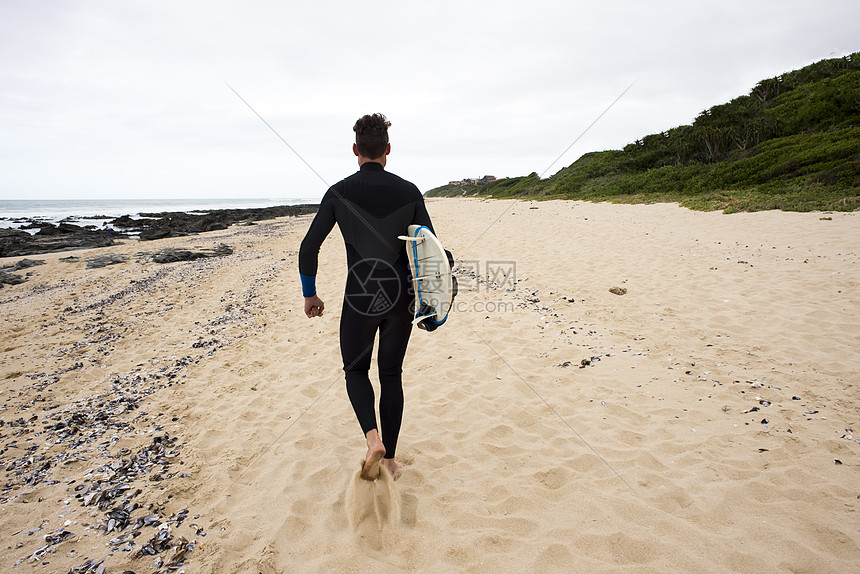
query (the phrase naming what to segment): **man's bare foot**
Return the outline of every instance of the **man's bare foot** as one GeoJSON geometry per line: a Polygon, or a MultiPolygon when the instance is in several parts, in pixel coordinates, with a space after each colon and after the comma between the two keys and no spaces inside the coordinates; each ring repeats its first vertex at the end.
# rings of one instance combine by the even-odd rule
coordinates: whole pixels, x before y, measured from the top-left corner
{"type": "Polygon", "coordinates": [[[389,459],[383,458],[381,463],[388,471],[394,480],[397,480],[400,476],[404,467],[402,463],[401,463],[395,459],[389,459]]]}
{"type": "Polygon", "coordinates": [[[385,454],[385,449],[377,430],[373,429],[366,434],[368,448],[365,460],[363,464],[360,476],[363,479],[372,481],[377,479],[379,475],[380,462],[385,454]]]}

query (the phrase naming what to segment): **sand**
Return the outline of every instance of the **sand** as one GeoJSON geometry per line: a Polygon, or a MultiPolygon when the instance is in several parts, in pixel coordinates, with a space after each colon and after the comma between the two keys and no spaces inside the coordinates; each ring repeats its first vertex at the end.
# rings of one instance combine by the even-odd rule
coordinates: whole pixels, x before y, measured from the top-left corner
{"type": "Polygon", "coordinates": [[[406,466],[399,481],[356,479],[365,445],[344,390],[337,339],[345,260],[341,238],[335,230],[322,247],[317,287],[328,308],[323,318],[309,319],[302,314],[296,255],[311,215],[190,237],[45,256],[25,284],[0,288],[0,432],[6,485],[0,506],[0,570],[11,572],[64,572],[103,560],[107,572],[152,572],[175,557],[178,547],[132,558],[160,530],[191,545],[174,569],[189,572],[846,572],[860,569],[860,390],[860,214],[771,212],[729,215],[693,212],[675,206],[439,199],[426,202],[439,236],[457,257],[461,291],[447,325],[433,333],[414,332],[404,368],[406,408],[397,456],[406,466]],[[117,466],[166,434],[177,441],[144,461],[119,498],[103,506],[84,506],[76,494],[105,490],[117,466]],[[166,247],[213,247],[223,242],[235,250],[227,257],[159,265],[140,255],[166,247]],[[131,520],[154,513],[162,524],[103,533],[112,505],[134,503],[131,520]],[[76,412],[90,413],[77,442],[52,426],[76,412]],[[126,255],[126,263],[86,270],[86,257],[106,253],[126,255]],[[52,545],[44,536],[59,531],[76,535],[52,545]],[[20,483],[50,460],[31,485],[20,483]]]}

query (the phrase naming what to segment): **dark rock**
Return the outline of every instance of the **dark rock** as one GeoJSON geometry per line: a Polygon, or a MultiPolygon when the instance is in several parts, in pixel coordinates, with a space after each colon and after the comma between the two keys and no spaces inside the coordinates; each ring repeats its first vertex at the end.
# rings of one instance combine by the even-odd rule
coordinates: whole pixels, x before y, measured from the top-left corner
{"type": "Polygon", "coordinates": [[[146,213],[140,215],[144,219],[136,220],[128,218],[122,221],[114,220],[111,224],[121,228],[120,223],[127,224],[133,223],[135,228],[142,228],[140,235],[140,240],[150,240],[168,237],[176,237],[226,229],[231,225],[238,223],[248,223],[288,216],[294,216],[315,213],[318,209],[318,205],[303,204],[305,205],[283,206],[249,209],[236,209],[214,210],[209,212],[192,214],[180,212],[146,213]]]}
{"type": "Polygon", "coordinates": [[[0,257],[13,256],[16,254],[12,251],[19,246],[24,244],[33,238],[28,232],[12,229],[2,228],[0,231],[0,257]]]}
{"type": "Polygon", "coordinates": [[[141,232],[139,236],[141,240],[152,240],[164,238],[173,236],[173,232],[170,228],[166,226],[156,227],[145,229],[141,232]]]}
{"type": "Polygon", "coordinates": [[[60,223],[58,226],[51,223],[44,223],[39,226],[41,230],[36,233],[37,236],[52,236],[71,233],[78,233],[86,230],[82,227],[68,223],[60,223]]]}
{"type": "Polygon", "coordinates": [[[18,226],[22,230],[33,229],[40,229],[47,224],[43,221],[33,220],[29,220],[26,224],[18,226]]]}
{"type": "Polygon", "coordinates": [[[92,230],[70,224],[55,225],[48,223],[40,225],[40,231],[33,235],[20,230],[0,229],[0,257],[12,257],[75,249],[103,247],[113,245],[115,238],[125,236],[106,230],[92,230]]]}
{"type": "Polygon", "coordinates": [[[103,255],[98,255],[87,258],[87,264],[85,268],[90,269],[100,268],[112,265],[127,262],[128,258],[122,255],[114,254],[107,254],[103,255]]]}
{"type": "Polygon", "coordinates": [[[3,284],[16,285],[25,282],[26,278],[22,277],[22,276],[0,271],[0,288],[3,284]]]}
{"type": "Polygon", "coordinates": [[[133,230],[141,230],[153,225],[157,220],[149,218],[139,219],[133,219],[128,215],[124,215],[111,221],[110,224],[114,227],[133,230]]]}
{"type": "MultiPolygon", "coordinates": [[[[140,240],[150,240],[168,237],[177,237],[224,229],[236,223],[249,223],[281,217],[316,213],[318,205],[306,204],[300,205],[247,209],[214,210],[204,213],[167,212],[154,214],[141,214],[141,219],[134,219],[126,215],[110,222],[111,227],[138,232],[140,240]]],[[[69,223],[54,224],[30,220],[29,228],[40,228],[34,236],[22,230],[0,229],[0,257],[12,257],[67,250],[103,247],[113,245],[115,239],[128,237],[127,233],[110,228],[97,229],[92,226],[83,227],[69,223]]]]}
{"type": "Polygon", "coordinates": [[[168,263],[182,261],[189,261],[204,258],[225,256],[233,253],[233,249],[229,246],[225,244],[220,244],[212,249],[204,249],[193,251],[184,249],[168,248],[159,251],[152,255],[151,260],[157,263],[168,263]]]}
{"type": "Polygon", "coordinates": [[[20,270],[46,264],[44,260],[33,260],[24,258],[13,265],[15,270],[20,270]]]}

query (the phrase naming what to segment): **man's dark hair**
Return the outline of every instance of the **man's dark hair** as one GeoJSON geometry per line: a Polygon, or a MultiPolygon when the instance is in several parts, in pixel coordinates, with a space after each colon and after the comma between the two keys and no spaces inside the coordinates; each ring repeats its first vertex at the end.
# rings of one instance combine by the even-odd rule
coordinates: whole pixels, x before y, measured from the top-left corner
{"type": "Polygon", "coordinates": [[[372,159],[378,158],[384,155],[389,141],[387,129],[391,124],[383,114],[376,113],[372,115],[366,115],[360,118],[355,124],[353,129],[356,134],[356,143],[359,153],[364,157],[372,159]]]}

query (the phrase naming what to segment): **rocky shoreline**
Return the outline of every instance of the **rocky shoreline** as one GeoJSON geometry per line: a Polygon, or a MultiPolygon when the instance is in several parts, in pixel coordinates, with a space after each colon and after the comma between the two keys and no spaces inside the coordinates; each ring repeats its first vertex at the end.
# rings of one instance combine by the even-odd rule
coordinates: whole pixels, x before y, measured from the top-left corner
{"type": "Polygon", "coordinates": [[[319,205],[309,204],[296,205],[260,208],[215,210],[198,213],[175,212],[141,213],[139,220],[126,215],[107,222],[102,229],[91,226],[80,226],[65,222],[56,224],[35,220],[28,220],[18,229],[0,229],[0,257],[20,257],[60,251],[114,246],[116,240],[136,236],[143,241],[172,237],[178,237],[225,229],[235,224],[251,225],[258,221],[315,213],[319,205]],[[38,232],[33,234],[25,230],[37,228],[38,232]]]}

